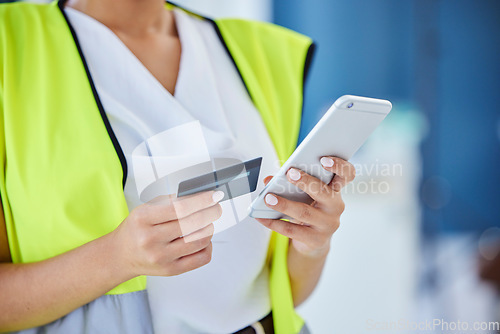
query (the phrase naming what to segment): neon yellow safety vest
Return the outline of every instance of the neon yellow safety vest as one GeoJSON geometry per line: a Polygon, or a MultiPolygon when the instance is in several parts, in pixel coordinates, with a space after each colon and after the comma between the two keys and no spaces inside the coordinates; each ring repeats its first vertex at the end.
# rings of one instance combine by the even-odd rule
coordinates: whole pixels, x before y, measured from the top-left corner
{"type": "MultiPolygon", "coordinates": [[[[50,4],[36,4],[18,3],[0,5],[0,190],[11,254],[14,263],[41,261],[73,249],[112,231],[128,216],[128,210],[123,191],[127,173],[126,161],[101,104],[75,35],[64,15],[60,1],[50,4]]],[[[303,96],[303,84],[313,45],[310,38],[275,25],[238,19],[222,19],[211,21],[237,68],[255,105],[260,113],[280,159],[283,163],[296,147],[301,119],[303,96]]],[[[304,322],[294,311],[287,266],[288,237],[273,233],[270,245],[270,289],[272,310],[277,334],[297,334],[304,322]]],[[[146,279],[141,276],[125,282],[108,293],[119,294],[145,289],[146,279]]]]}

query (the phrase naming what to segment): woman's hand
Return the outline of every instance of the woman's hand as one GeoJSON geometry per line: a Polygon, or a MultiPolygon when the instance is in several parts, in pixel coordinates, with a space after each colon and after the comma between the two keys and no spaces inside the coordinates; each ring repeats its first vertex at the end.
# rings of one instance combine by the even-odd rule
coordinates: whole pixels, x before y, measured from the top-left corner
{"type": "Polygon", "coordinates": [[[212,251],[211,241],[214,230],[213,222],[221,217],[222,209],[218,203],[224,195],[221,191],[210,191],[179,199],[172,196],[160,196],[134,209],[115,231],[111,232],[113,241],[120,250],[123,259],[122,263],[130,275],[173,276],[198,268],[210,262],[212,251]]]}
{"type": "MultiPolygon", "coordinates": [[[[300,170],[292,168],[287,172],[287,179],[308,194],[315,201],[310,204],[306,204],[286,199],[277,195],[271,194],[266,195],[265,201],[267,206],[288,216],[293,218],[293,222],[269,219],[256,219],[263,225],[290,238],[293,246],[299,253],[309,256],[323,255],[328,253],[331,237],[340,225],[340,217],[345,207],[340,191],[343,187],[355,178],[355,167],[347,161],[334,157],[324,157],[320,160],[324,169],[335,174],[333,180],[328,184],[300,170]]],[[[264,181],[268,183],[271,177],[267,177],[264,181]]]]}
{"type": "Polygon", "coordinates": [[[0,294],[2,298],[0,305],[0,332],[20,330],[46,324],[60,318],[73,310],[94,300],[118,285],[138,275],[176,275],[202,266],[210,262],[212,249],[211,243],[214,227],[212,223],[221,216],[221,206],[217,203],[223,198],[223,193],[210,191],[179,199],[168,196],[161,196],[134,209],[129,215],[114,231],[63,254],[41,261],[23,264],[0,263],[0,294]]]}

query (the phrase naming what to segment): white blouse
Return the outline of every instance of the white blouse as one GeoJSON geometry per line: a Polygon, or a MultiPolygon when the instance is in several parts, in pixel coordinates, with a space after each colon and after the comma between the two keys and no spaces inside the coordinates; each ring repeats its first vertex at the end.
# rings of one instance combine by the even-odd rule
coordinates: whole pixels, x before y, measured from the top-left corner
{"type": "Polygon", "coordinates": [[[180,69],[173,97],[109,28],[92,18],[72,8],[65,8],[66,13],[75,30],[105,111],[126,158],[128,171],[124,193],[130,210],[159,194],[176,193],[178,180],[173,176],[189,167],[205,162],[215,165],[225,165],[263,156],[259,185],[255,192],[221,203],[224,215],[215,224],[212,261],[204,267],[173,277],[148,277],[148,295],[155,333],[193,334],[198,333],[228,333],[236,331],[260,319],[271,311],[268,287],[268,271],[265,264],[270,234],[268,230],[247,215],[247,207],[263,187],[262,177],[274,174],[279,165],[271,140],[258,112],[254,106],[237,71],[210,22],[191,16],[179,9],[173,9],[182,48],[180,69]]]}

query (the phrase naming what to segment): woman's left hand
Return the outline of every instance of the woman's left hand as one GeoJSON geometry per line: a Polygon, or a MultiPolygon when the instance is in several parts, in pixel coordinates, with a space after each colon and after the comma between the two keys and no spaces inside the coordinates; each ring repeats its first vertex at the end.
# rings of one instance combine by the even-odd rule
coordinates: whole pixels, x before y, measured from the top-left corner
{"type": "MultiPolygon", "coordinates": [[[[310,205],[286,199],[274,194],[266,194],[265,201],[267,206],[288,216],[293,218],[292,222],[276,219],[256,219],[262,224],[270,229],[290,238],[293,246],[297,251],[305,255],[312,256],[323,254],[329,250],[331,236],[338,228],[340,224],[340,217],[345,207],[340,190],[355,178],[355,169],[352,164],[342,159],[334,157],[323,157],[320,161],[324,169],[336,174],[328,185],[317,178],[292,167],[287,173],[287,179],[308,194],[314,201],[310,205]]],[[[263,182],[268,183],[272,177],[268,175],[263,182]]]]}

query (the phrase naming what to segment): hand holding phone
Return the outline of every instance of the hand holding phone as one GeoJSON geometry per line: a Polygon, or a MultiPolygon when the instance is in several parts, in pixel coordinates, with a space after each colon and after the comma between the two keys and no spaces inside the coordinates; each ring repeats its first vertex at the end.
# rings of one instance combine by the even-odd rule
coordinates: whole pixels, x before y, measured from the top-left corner
{"type": "Polygon", "coordinates": [[[324,169],[319,162],[322,156],[333,156],[346,160],[350,159],[388,114],[392,108],[392,104],[386,100],[346,95],[338,99],[331,107],[311,131],[277,173],[253,202],[249,208],[250,217],[259,218],[277,219],[290,218],[270,208],[265,203],[265,196],[269,193],[276,194],[290,200],[306,203],[311,203],[312,199],[303,191],[288,181],[286,174],[290,168],[294,167],[311,175],[326,183],[330,183],[334,174],[324,169]]]}

